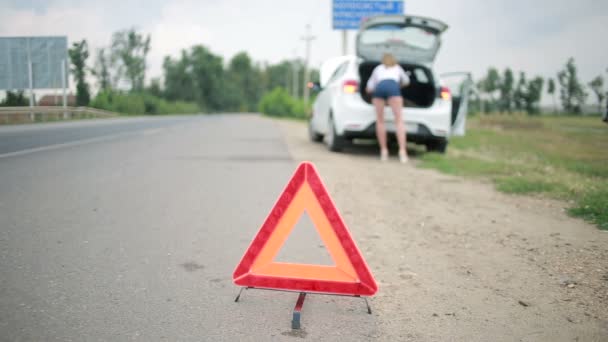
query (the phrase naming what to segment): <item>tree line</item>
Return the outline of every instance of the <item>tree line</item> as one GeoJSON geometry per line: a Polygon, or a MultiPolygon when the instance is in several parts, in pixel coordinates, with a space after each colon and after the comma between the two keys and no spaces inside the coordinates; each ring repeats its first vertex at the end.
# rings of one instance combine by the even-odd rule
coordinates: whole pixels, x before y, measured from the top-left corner
{"type": "MultiPolygon", "coordinates": [[[[183,49],[178,57],[165,56],[162,67],[163,73],[161,78],[152,78],[147,86],[144,82],[147,68],[146,59],[150,49],[151,37],[138,32],[134,28],[113,33],[110,46],[97,50],[93,68],[86,67],[89,54],[86,40],[74,43],[69,50],[71,65],[71,72],[76,82],[76,94],[77,104],[81,106],[89,105],[94,107],[126,113],[143,113],[154,114],[168,112],[205,112],[256,111],[263,95],[278,87],[289,89],[294,78],[304,79],[304,69],[302,60],[286,61],[271,65],[267,63],[254,62],[246,52],[240,52],[227,61],[203,45],[195,45],[187,49],[183,49]],[[86,74],[91,74],[96,81],[99,92],[92,99],[86,74]]],[[[318,78],[318,70],[311,70],[312,79],[318,78]]]]}
{"type": "MultiPolygon", "coordinates": [[[[531,115],[540,114],[540,104],[545,84],[547,88],[547,92],[551,97],[553,104],[553,113],[559,113],[557,98],[559,94],[562,112],[572,114],[581,114],[589,94],[584,84],[579,80],[578,71],[574,59],[570,58],[560,71],[556,73],[556,77],[545,79],[537,75],[528,79],[525,72],[519,72],[517,78],[512,68],[506,68],[502,73],[494,67],[490,67],[485,76],[476,82],[470,107],[472,112],[495,113],[502,113],[525,112],[531,115]]],[[[603,104],[607,94],[604,88],[604,77],[599,75],[587,84],[596,97],[598,112],[604,111],[603,104]]]]}

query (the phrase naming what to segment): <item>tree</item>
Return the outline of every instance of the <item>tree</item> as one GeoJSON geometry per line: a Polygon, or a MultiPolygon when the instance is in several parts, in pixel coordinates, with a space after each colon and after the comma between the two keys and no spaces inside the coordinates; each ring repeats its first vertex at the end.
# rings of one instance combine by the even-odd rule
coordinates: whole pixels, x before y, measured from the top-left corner
{"type": "Polygon", "coordinates": [[[502,80],[499,87],[500,93],[500,107],[501,111],[510,113],[512,110],[512,100],[513,94],[514,78],[512,70],[508,67],[504,72],[502,80]]]}
{"type": "MultiPolygon", "coordinates": [[[[293,81],[291,63],[286,61],[273,65],[262,65],[253,61],[247,53],[241,52],[232,57],[224,68],[223,58],[216,55],[204,46],[196,45],[187,50],[182,50],[180,58],[166,57],[163,63],[164,79],[164,86],[162,90],[162,95],[169,100],[196,101],[203,110],[218,111],[256,111],[263,94],[277,87],[289,89],[293,81]]],[[[312,80],[318,79],[318,70],[310,69],[312,80]]],[[[152,92],[152,85],[148,88],[148,92],[152,92]]]]}
{"type": "Polygon", "coordinates": [[[557,76],[560,86],[560,96],[564,110],[568,112],[580,114],[586,99],[588,95],[585,91],[582,84],[578,81],[577,69],[573,58],[570,58],[567,62],[563,70],[558,73],[557,76]]]}
{"type": "Polygon", "coordinates": [[[197,93],[198,102],[203,108],[207,108],[216,111],[223,111],[229,109],[234,109],[236,99],[235,96],[234,88],[229,88],[225,76],[222,57],[214,54],[202,45],[197,45],[192,47],[190,53],[191,71],[197,93]]]}
{"type": "Polygon", "coordinates": [[[538,114],[540,112],[539,105],[540,100],[542,95],[542,91],[544,80],[542,77],[536,77],[527,83],[526,91],[523,97],[525,110],[530,115],[534,114],[538,114]]]}
{"type": "Polygon", "coordinates": [[[144,87],[144,83],[146,67],[146,58],[150,48],[150,36],[145,36],[136,32],[134,28],[127,30],[119,31],[113,34],[112,39],[112,60],[118,63],[117,74],[120,78],[124,78],[129,82],[131,91],[141,91],[144,87]]]}
{"type": "Polygon", "coordinates": [[[525,109],[526,98],[527,88],[527,84],[525,72],[520,72],[518,82],[513,94],[513,103],[514,107],[517,111],[521,111],[525,109]]]}
{"type": "Polygon", "coordinates": [[[590,82],[589,85],[592,90],[595,94],[597,98],[598,104],[598,110],[601,114],[602,110],[602,104],[606,95],[603,88],[604,84],[604,78],[600,75],[599,75],[590,82]]]}
{"type": "Polygon", "coordinates": [[[554,113],[558,112],[557,111],[557,107],[555,97],[556,89],[555,82],[553,78],[549,78],[548,81],[548,90],[547,90],[550,95],[552,95],[553,106],[554,108],[554,113]]]}
{"type": "Polygon", "coordinates": [[[84,106],[88,105],[90,98],[89,86],[86,80],[86,61],[89,56],[88,48],[86,40],[81,40],[83,41],[73,43],[72,47],[68,51],[72,66],[71,72],[76,80],[76,102],[78,106],[84,106]]]}
{"type": "Polygon", "coordinates": [[[110,69],[111,67],[110,62],[110,58],[107,54],[106,50],[102,48],[97,50],[96,60],[95,65],[91,72],[98,80],[98,85],[101,90],[105,90],[110,89],[112,84],[111,80],[110,69]]]}
{"type": "Polygon", "coordinates": [[[187,50],[182,50],[180,59],[176,60],[166,56],[163,64],[165,84],[164,91],[165,97],[170,100],[196,101],[202,109],[217,111],[238,110],[241,99],[239,91],[232,81],[226,78],[222,57],[216,55],[202,45],[196,45],[187,50]]]}
{"type": "Polygon", "coordinates": [[[171,101],[180,100],[191,102],[198,101],[199,99],[198,93],[195,88],[194,79],[192,73],[192,67],[188,51],[182,50],[180,60],[174,60],[167,56],[164,60],[163,64],[164,76],[164,96],[171,101]]]}
{"type": "Polygon", "coordinates": [[[492,67],[488,69],[486,77],[482,81],[480,85],[482,91],[488,95],[490,102],[490,108],[488,108],[488,111],[495,111],[497,106],[497,101],[494,96],[494,94],[500,87],[500,76],[496,68],[492,67]]]}
{"type": "Polygon", "coordinates": [[[292,82],[293,73],[292,71],[290,62],[286,61],[281,62],[273,65],[266,65],[264,69],[265,81],[265,91],[269,91],[278,87],[290,90],[289,93],[293,95],[292,82]]]}
{"type": "Polygon", "coordinates": [[[161,97],[163,96],[163,92],[161,88],[161,83],[159,78],[152,78],[149,85],[146,90],[148,93],[157,97],[161,97]]]}
{"type": "Polygon", "coordinates": [[[477,95],[477,99],[479,103],[479,109],[480,113],[487,113],[489,112],[486,105],[483,94],[485,93],[484,86],[484,79],[481,79],[475,83],[475,92],[477,95]]]}
{"type": "Polygon", "coordinates": [[[263,80],[259,67],[252,65],[252,61],[246,52],[240,52],[230,60],[228,70],[229,81],[233,83],[238,93],[240,100],[240,109],[244,109],[250,111],[256,111],[258,103],[262,95],[263,89],[264,89],[263,80]]]}
{"type": "Polygon", "coordinates": [[[9,107],[24,106],[28,106],[29,104],[29,98],[24,95],[24,91],[20,90],[13,92],[9,90],[9,91],[6,92],[6,97],[1,101],[0,102],[0,107],[9,107]]]}

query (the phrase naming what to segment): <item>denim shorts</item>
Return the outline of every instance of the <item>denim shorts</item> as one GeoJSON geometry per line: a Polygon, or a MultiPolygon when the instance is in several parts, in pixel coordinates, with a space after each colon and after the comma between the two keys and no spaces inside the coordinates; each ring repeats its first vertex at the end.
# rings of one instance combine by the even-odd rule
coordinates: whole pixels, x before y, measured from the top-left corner
{"type": "Polygon", "coordinates": [[[401,90],[398,82],[394,80],[382,80],[376,87],[373,93],[373,98],[381,98],[386,100],[391,97],[401,96],[401,90]]]}

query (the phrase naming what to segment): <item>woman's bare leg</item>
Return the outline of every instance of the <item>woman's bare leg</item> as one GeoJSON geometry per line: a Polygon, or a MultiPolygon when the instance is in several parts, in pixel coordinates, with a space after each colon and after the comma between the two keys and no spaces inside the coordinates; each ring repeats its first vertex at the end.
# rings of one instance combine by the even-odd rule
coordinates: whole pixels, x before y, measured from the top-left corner
{"type": "Polygon", "coordinates": [[[403,98],[400,96],[395,96],[388,99],[389,104],[394,114],[395,119],[396,131],[397,138],[399,146],[399,151],[400,155],[405,154],[406,156],[406,132],[402,114],[403,106],[403,98]]]}
{"type": "Polygon", "coordinates": [[[387,139],[384,118],[384,113],[385,101],[380,98],[373,98],[372,102],[373,102],[376,112],[376,118],[377,116],[376,125],[376,134],[381,150],[381,154],[385,154],[388,153],[387,144],[387,139]]]}

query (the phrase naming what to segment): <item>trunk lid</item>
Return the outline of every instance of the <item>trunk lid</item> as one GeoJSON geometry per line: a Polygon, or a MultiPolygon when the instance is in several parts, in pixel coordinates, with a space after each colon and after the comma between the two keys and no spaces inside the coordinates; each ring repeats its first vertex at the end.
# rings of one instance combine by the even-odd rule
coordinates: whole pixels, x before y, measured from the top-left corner
{"type": "Polygon", "coordinates": [[[367,61],[381,61],[383,53],[392,53],[400,63],[432,64],[441,45],[441,34],[447,30],[448,25],[438,20],[423,17],[400,15],[382,15],[371,17],[363,23],[356,39],[356,47],[357,55],[367,61]]]}

